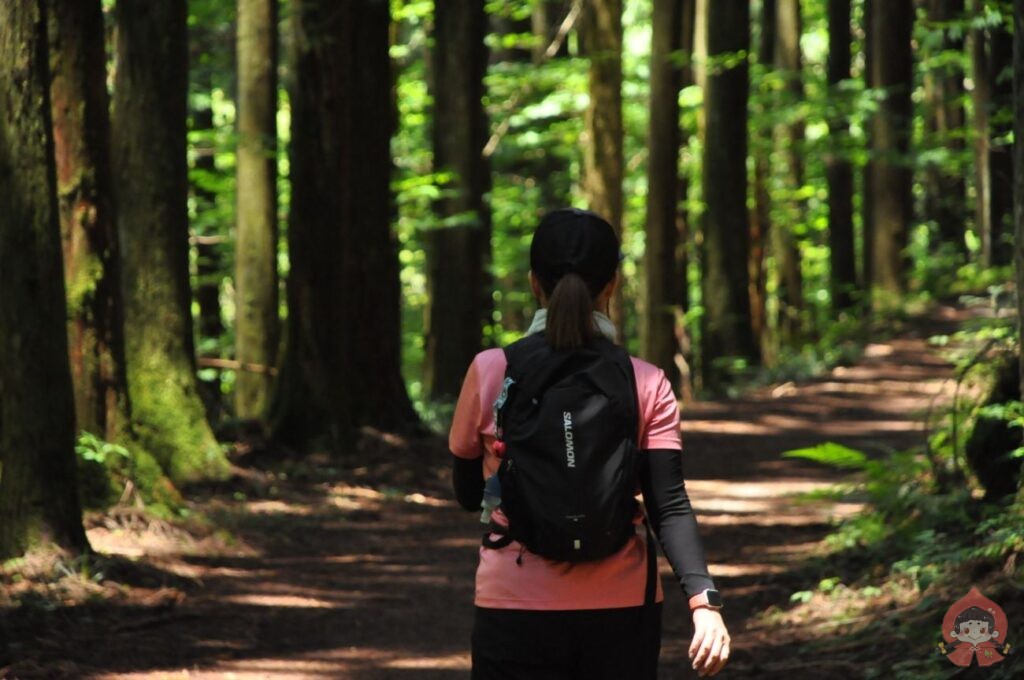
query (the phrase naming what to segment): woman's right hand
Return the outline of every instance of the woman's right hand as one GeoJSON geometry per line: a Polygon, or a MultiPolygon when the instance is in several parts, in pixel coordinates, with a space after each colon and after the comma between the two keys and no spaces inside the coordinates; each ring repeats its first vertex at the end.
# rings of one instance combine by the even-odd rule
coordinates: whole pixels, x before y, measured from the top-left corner
{"type": "Polygon", "coordinates": [[[720,612],[716,610],[701,607],[693,610],[694,635],[689,650],[689,656],[692,662],[693,669],[702,677],[716,675],[725,665],[730,655],[730,638],[720,612]]]}

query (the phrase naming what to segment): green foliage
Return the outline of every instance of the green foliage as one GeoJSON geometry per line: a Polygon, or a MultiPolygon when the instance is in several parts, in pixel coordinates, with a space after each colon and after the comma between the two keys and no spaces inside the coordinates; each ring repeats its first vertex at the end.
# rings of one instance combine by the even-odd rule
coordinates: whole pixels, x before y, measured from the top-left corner
{"type": "Polygon", "coordinates": [[[184,502],[179,492],[164,474],[157,461],[136,442],[109,442],[92,433],[83,431],[78,438],[75,448],[78,457],[80,482],[83,503],[87,508],[102,509],[120,503],[141,501],[154,513],[159,516],[175,514],[183,509],[184,502]]]}
{"type": "Polygon", "coordinates": [[[105,465],[116,456],[126,459],[130,459],[130,454],[127,448],[119,444],[110,443],[91,433],[82,431],[76,444],[75,450],[81,460],[98,464],[105,465]]]}
{"type": "Polygon", "coordinates": [[[867,456],[861,452],[833,442],[826,442],[815,446],[790,450],[783,453],[783,457],[805,459],[843,469],[865,470],[869,463],[867,456]]]}

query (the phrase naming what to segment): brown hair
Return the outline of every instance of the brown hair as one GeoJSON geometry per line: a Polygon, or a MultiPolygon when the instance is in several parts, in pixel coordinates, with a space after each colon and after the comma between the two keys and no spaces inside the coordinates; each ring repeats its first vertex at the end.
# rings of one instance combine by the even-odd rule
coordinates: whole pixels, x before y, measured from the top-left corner
{"type": "Polygon", "coordinates": [[[580,275],[570,272],[562,276],[548,296],[546,330],[546,338],[550,346],[557,351],[575,349],[585,345],[592,339],[594,332],[592,313],[594,309],[594,298],[587,284],[580,275]]]}

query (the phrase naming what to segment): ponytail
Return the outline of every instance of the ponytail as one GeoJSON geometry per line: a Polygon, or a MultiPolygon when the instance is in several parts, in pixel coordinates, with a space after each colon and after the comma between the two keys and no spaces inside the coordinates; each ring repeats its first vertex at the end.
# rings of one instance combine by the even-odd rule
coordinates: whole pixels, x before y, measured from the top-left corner
{"type": "Polygon", "coordinates": [[[590,342],[593,335],[594,325],[592,314],[594,307],[594,300],[586,283],[577,273],[567,273],[559,279],[549,297],[547,305],[546,338],[550,346],[557,351],[576,349],[590,342]]]}

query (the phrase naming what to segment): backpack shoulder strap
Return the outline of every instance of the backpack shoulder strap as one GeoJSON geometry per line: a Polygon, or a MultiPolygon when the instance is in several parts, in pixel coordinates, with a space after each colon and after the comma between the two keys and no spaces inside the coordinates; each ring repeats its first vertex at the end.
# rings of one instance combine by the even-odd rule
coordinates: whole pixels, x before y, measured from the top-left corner
{"type": "MultiPolygon", "coordinates": [[[[623,405],[627,410],[628,419],[633,425],[629,439],[638,446],[639,422],[640,414],[639,397],[636,380],[635,373],[630,356],[625,348],[608,340],[604,340],[599,344],[600,350],[607,360],[617,368],[629,389],[629,395],[624,395],[623,405]]],[[[619,385],[601,386],[611,393],[621,393],[621,382],[619,385]]]]}
{"type": "Polygon", "coordinates": [[[504,351],[507,362],[506,375],[515,381],[518,392],[532,398],[542,393],[550,380],[572,357],[572,352],[557,352],[551,349],[543,334],[537,333],[523,338],[505,347],[504,351]]]}

